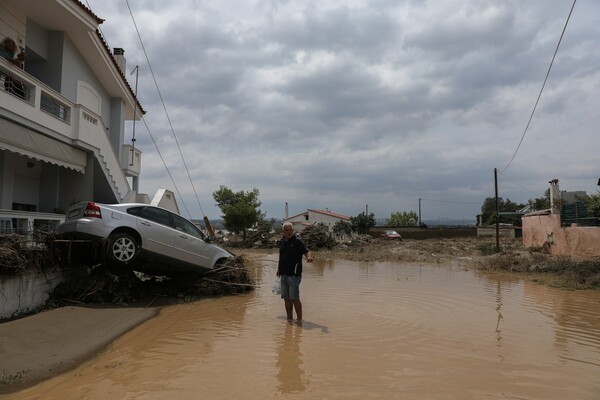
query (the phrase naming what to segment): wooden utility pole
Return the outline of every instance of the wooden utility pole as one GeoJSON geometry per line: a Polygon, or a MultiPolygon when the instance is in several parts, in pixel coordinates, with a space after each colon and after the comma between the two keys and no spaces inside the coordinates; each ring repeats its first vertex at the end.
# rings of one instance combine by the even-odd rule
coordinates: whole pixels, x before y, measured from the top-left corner
{"type": "Polygon", "coordinates": [[[496,225],[496,251],[498,252],[500,251],[499,236],[499,206],[498,187],[497,172],[497,168],[494,168],[494,173],[495,195],[495,203],[496,225]]]}

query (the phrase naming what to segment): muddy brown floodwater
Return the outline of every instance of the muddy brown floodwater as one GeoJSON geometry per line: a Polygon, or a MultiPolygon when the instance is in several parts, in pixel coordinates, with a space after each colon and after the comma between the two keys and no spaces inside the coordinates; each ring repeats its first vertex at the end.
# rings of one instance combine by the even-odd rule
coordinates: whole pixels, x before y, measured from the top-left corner
{"type": "Polygon", "coordinates": [[[287,324],[282,301],[270,292],[275,273],[276,254],[256,256],[254,269],[259,285],[256,291],[238,297],[226,297],[167,307],[160,314],[121,337],[107,350],[74,370],[7,397],[17,399],[272,399],[292,397],[296,399],[551,399],[600,400],[600,293],[554,289],[505,275],[481,275],[456,263],[447,266],[385,262],[372,263],[336,260],[319,260],[306,266],[301,288],[305,317],[303,327],[287,324]]]}

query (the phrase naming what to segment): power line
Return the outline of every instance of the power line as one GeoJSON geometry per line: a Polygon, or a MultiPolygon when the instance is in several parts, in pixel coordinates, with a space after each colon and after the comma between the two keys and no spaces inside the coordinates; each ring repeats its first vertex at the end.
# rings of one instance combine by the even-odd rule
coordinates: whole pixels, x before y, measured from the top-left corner
{"type": "Polygon", "coordinates": [[[191,215],[179,191],[171,173],[162,155],[152,134],[147,124],[145,119],[141,115],[141,119],[145,126],[147,130],[161,160],[165,168],[178,195],[182,200],[182,203],[185,209],[187,214],[190,218],[191,220],[191,215]]]}
{"type": "Polygon", "coordinates": [[[518,183],[509,178],[508,176],[499,171],[497,172],[499,173],[514,184],[529,192],[538,197],[545,197],[540,195],[539,194],[534,192],[518,183]]]}
{"type": "MultiPolygon", "coordinates": [[[[205,217],[204,212],[197,193],[184,158],[174,129],[170,118],[161,92],[159,86],[152,68],[151,64],[138,28],[128,0],[126,2],[135,29],[152,76],[161,102],[178,149],[180,156],[182,160],[188,177],[194,193],[203,217],[205,217]]],[[[185,205],[185,200],[180,196],[184,205],[185,205]]]]}
{"type": "Polygon", "coordinates": [[[524,131],[519,143],[512,157],[509,162],[506,166],[501,172],[503,172],[510,166],[516,155],[522,143],[527,132],[537,107],[540,99],[548,78],[554,62],[557,53],[561,43],[572,13],[577,0],[574,0],[566,21],[561,34],[553,56],[538,96],[524,131]]]}

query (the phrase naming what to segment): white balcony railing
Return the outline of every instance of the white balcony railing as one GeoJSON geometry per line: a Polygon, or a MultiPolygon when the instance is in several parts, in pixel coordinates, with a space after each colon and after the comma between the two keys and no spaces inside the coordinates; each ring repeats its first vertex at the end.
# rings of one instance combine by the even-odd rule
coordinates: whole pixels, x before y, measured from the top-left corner
{"type": "Polygon", "coordinates": [[[59,225],[64,222],[65,214],[42,213],[7,210],[0,209],[0,235],[16,234],[26,236],[30,244],[36,244],[42,242],[44,238],[50,234],[55,233],[59,225]]]}
{"type": "Polygon", "coordinates": [[[14,113],[20,118],[31,121],[31,123],[45,127],[54,133],[56,138],[71,145],[75,144],[94,152],[115,195],[121,201],[126,200],[132,193],[123,169],[129,166],[122,166],[118,156],[112,146],[101,117],[82,106],[71,102],[53,89],[0,57],[0,103],[2,107],[14,113]]]}

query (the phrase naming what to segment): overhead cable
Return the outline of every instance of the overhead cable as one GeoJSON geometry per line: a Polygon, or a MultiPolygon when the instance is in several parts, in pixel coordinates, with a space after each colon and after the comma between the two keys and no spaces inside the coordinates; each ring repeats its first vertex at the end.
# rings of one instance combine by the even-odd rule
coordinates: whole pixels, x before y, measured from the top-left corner
{"type": "MultiPolygon", "coordinates": [[[[179,142],[176,135],[161,92],[155,75],[152,68],[151,64],[142,39],[136,23],[135,19],[128,0],[125,0],[139,40],[144,54],[146,59],[158,93],[159,97],[167,118],[170,127],[178,149],[180,156],[182,160],[189,180],[197,201],[201,212],[203,217],[205,217],[205,215],[201,204],[186,163],[180,147],[179,142]]],[[[184,198],[180,196],[180,197],[185,204],[184,198]]]]}
{"type": "Polygon", "coordinates": [[[533,109],[519,143],[512,157],[509,162],[506,166],[502,171],[503,172],[510,166],[516,155],[522,143],[530,125],[545,86],[555,59],[557,53],[561,43],[572,13],[577,0],[574,0],[566,21],[561,34],[553,56],[551,61],[541,88],[533,109]]]}

